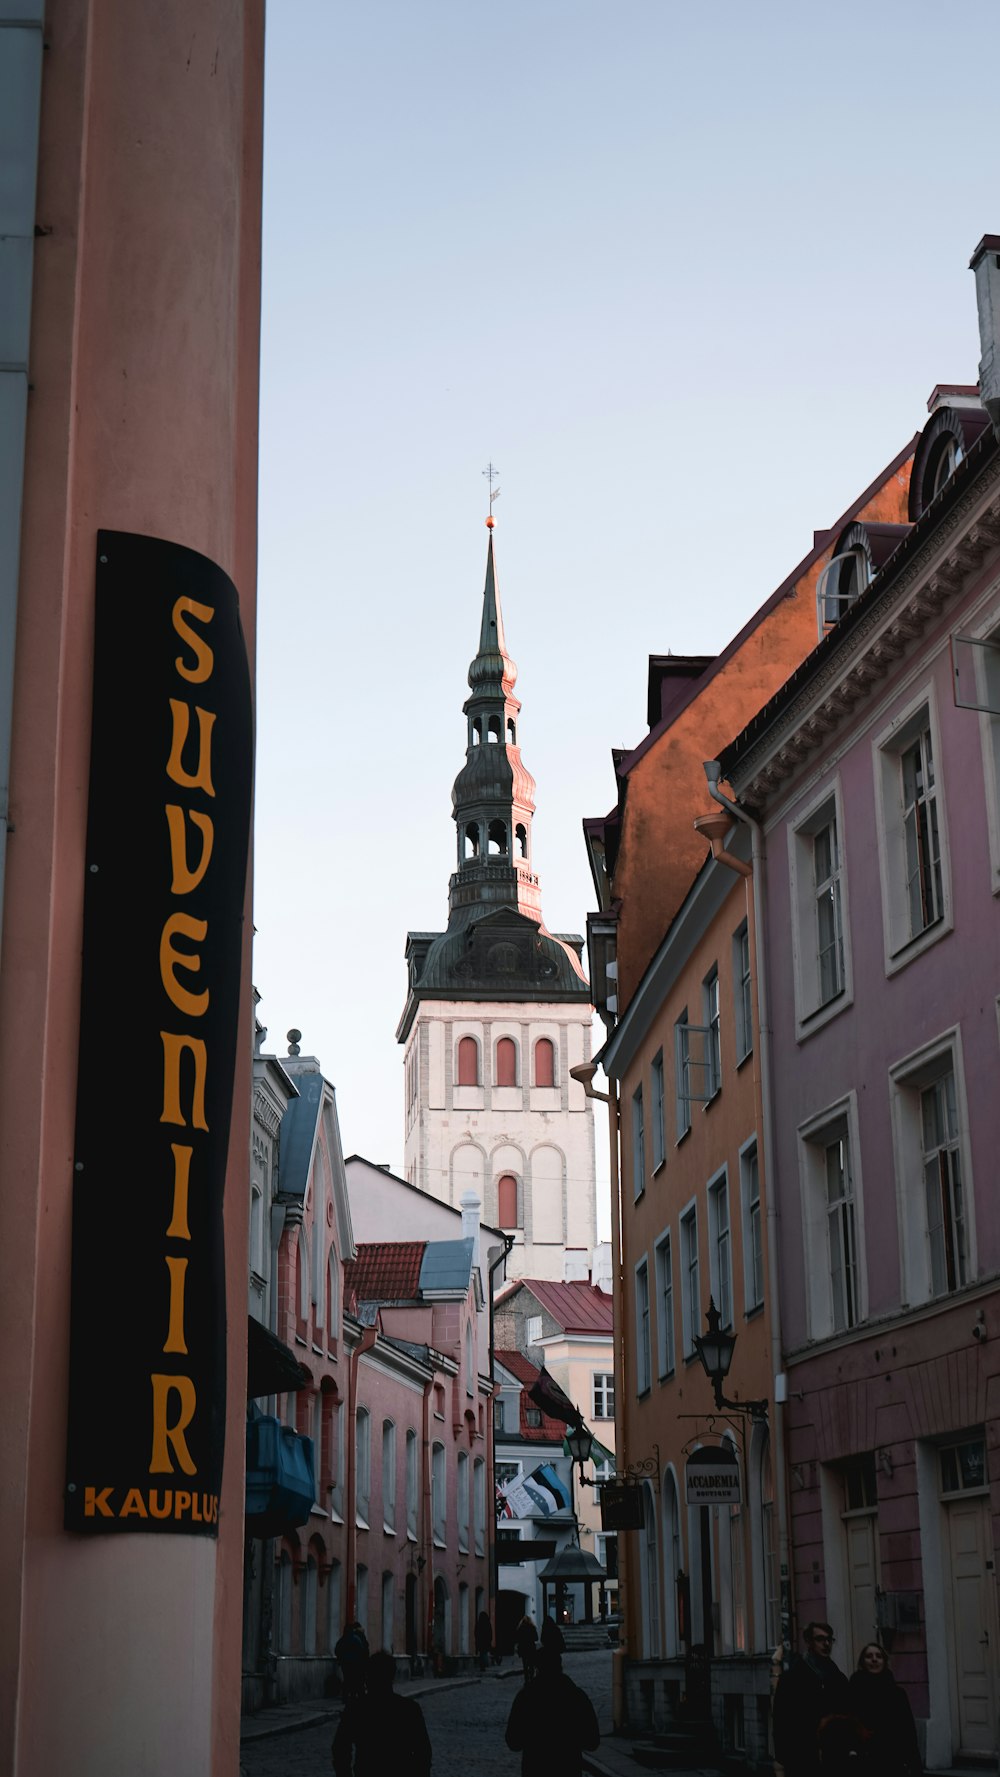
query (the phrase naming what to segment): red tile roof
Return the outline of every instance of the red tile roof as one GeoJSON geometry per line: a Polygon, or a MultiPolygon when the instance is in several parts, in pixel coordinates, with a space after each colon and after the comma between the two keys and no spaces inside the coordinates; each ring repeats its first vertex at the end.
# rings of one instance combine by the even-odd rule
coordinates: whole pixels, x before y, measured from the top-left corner
{"type": "Polygon", "coordinates": [[[567,1431],[566,1425],[542,1411],[540,1425],[527,1424],[526,1412],[535,1405],[528,1398],[528,1391],[538,1378],[540,1371],[529,1360],[516,1350],[506,1351],[499,1349],[494,1353],[498,1362],[522,1383],[520,1398],[519,1431],[521,1437],[529,1441],[562,1443],[567,1431]]]}
{"type": "Polygon", "coordinates": [[[419,1298],[419,1281],[423,1257],[427,1243],[423,1241],[393,1242],[359,1243],[356,1259],[345,1265],[345,1299],[349,1300],[352,1295],[359,1301],[411,1301],[419,1298]]]}
{"type": "Polygon", "coordinates": [[[551,1316],[567,1334],[603,1336],[613,1334],[613,1305],[611,1296],[586,1281],[556,1282],[544,1280],[520,1279],[521,1286],[533,1295],[541,1308],[551,1316]]]}

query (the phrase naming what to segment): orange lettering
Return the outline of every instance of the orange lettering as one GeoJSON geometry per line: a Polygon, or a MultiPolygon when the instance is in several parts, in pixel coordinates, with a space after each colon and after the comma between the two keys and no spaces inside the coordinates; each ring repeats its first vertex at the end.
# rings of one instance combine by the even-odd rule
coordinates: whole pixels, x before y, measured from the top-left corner
{"type": "Polygon", "coordinates": [[[187,1353],[184,1331],[184,1299],[185,1277],[189,1259],[166,1256],[166,1263],[170,1276],[170,1301],[167,1339],[162,1350],[171,1353],[187,1353]]]}
{"type": "Polygon", "coordinates": [[[163,1519],[172,1515],[173,1494],[171,1490],[164,1490],[162,1508],[159,1503],[160,1497],[160,1490],[151,1490],[149,1497],[149,1511],[152,1518],[163,1519]]]}
{"type": "Polygon", "coordinates": [[[203,682],[211,676],[214,663],[213,653],[205,639],[191,629],[185,618],[188,613],[201,623],[208,624],[214,617],[214,610],[186,596],[176,599],[172,613],[172,621],[175,631],[192,650],[195,656],[195,666],[187,666],[179,656],[175,660],[175,668],[181,676],[193,684],[203,682]]]}
{"type": "Polygon", "coordinates": [[[174,1186],[172,1218],[166,1233],[170,1238],[190,1240],[191,1236],[188,1224],[188,1200],[190,1163],[193,1149],[173,1143],[170,1148],[174,1158],[174,1186]]]}
{"type": "Polygon", "coordinates": [[[150,1378],[153,1392],[153,1427],[151,1459],[149,1469],[150,1473],[174,1473],[174,1466],[167,1444],[172,1446],[177,1462],[186,1474],[191,1475],[197,1472],[183,1434],[194,1416],[196,1404],[196,1394],[193,1382],[189,1377],[153,1373],[150,1378]],[[177,1417],[172,1425],[168,1423],[167,1415],[169,1398],[173,1392],[180,1397],[177,1417]]]}
{"type": "Polygon", "coordinates": [[[160,1031],[164,1049],[164,1105],[160,1121],[187,1127],[181,1107],[180,1072],[181,1054],[186,1047],[193,1057],[195,1073],[192,1098],[191,1119],[193,1127],[208,1130],[204,1107],[207,1064],[207,1049],[203,1040],[185,1035],[160,1031]]]}
{"type": "Polygon", "coordinates": [[[123,1518],[130,1515],[138,1515],[145,1519],[148,1515],[147,1510],[141,1494],[137,1488],[131,1488],[127,1494],[119,1515],[123,1518]]]}
{"type": "Polygon", "coordinates": [[[99,1514],[106,1517],[111,1517],[115,1515],[114,1510],[107,1503],[113,1489],[109,1486],[98,1491],[92,1486],[86,1486],[85,1491],[84,1515],[89,1518],[99,1514]]]}
{"type": "Polygon", "coordinates": [[[185,1514],[190,1506],[192,1497],[190,1493],[186,1491],[180,1490],[175,1495],[174,1516],[179,1518],[185,1514]]]}
{"type": "Polygon", "coordinates": [[[214,840],[214,825],[209,815],[196,810],[184,810],[180,805],[166,804],[165,809],[169,830],[172,876],[171,891],[176,894],[188,894],[198,886],[206,872],[212,855],[214,840]],[[185,826],[187,817],[202,835],[201,857],[193,870],[188,865],[185,826]]]}
{"type": "Polygon", "coordinates": [[[183,788],[202,788],[208,796],[215,796],[211,778],[211,742],[212,730],[216,715],[195,705],[199,728],[198,766],[194,775],[187,774],[183,765],[183,753],[187,741],[190,721],[190,706],[185,702],[170,698],[169,703],[173,719],[172,742],[167,768],[168,775],[183,788]]]}
{"type": "Polygon", "coordinates": [[[204,942],[208,932],[208,922],[179,912],[168,917],[162,932],[159,955],[161,979],[168,996],[181,1012],[192,1017],[200,1017],[207,1011],[210,997],[207,989],[196,995],[181,986],[176,977],[176,971],[179,966],[193,974],[200,973],[201,957],[196,954],[186,954],[176,950],[173,941],[176,936],[182,936],[198,943],[204,942]]]}

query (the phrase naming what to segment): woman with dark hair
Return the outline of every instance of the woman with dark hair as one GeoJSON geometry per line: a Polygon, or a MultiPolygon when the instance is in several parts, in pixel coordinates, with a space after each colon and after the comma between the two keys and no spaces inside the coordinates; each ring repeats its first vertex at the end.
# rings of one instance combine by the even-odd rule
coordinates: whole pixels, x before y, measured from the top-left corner
{"type": "Polygon", "coordinates": [[[865,1730],[864,1769],[879,1777],[919,1777],[922,1767],[913,1715],[906,1693],[893,1677],[885,1650],[878,1643],[869,1643],[862,1648],[856,1670],[850,1677],[848,1687],[848,1710],[865,1730]]]}

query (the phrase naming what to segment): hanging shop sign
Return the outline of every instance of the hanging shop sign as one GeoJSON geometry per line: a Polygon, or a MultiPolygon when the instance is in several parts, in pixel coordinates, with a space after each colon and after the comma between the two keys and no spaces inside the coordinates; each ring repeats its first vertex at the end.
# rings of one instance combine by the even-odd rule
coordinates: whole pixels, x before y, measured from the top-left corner
{"type": "Polygon", "coordinates": [[[633,1483],[603,1482],[600,1488],[601,1520],[602,1531],[624,1531],[644,1528],[643,1488],[633,1483]]]}
{"type": "Polygon", "coordinates": [[[100,531],[97,549],[94,690],[84,902],[82,994],[74,1164],[70,1372],[65,1524],[72,1531],[216,1535],[224,1450],[226,1345],[223,1197],[237,1047],[252,774],[251,680],[234,585],[214,563],[189,550],[156,538],[100,531]]]}
{"type": "Polygon", "coordinates": [[[688,1457],[686,1465],[686,1500],[688,1504],[707,1505],[738,1504],[741,1500],[739,1458],[730,1445],[724,1445],[699,1448],[688,1457]]]}

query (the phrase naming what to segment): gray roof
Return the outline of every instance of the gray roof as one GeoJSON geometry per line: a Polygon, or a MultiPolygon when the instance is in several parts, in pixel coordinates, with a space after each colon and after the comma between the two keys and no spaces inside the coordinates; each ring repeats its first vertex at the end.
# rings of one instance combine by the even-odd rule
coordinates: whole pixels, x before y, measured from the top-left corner
{"type": "Polygon", "coordinates": [[[420,1292],[457,1291],[464,1292],[468,1289],[472,1272],[474,1244],[470,1237],[459,1240],[428,1242],[422,1260],[419,1281],[420,1292]]]}
{"type": "Polygon", "coordinates": [[[309,1170],[318,1124],[321,1117],[325,1084],[323,1076],[318,1073],[296,1074],[295,1081],[298,1097],[291,1100],[281,1122],[279,1141],[279,1188],[282,1195],[304,1198],[308,1182],[309,1170]]]}

